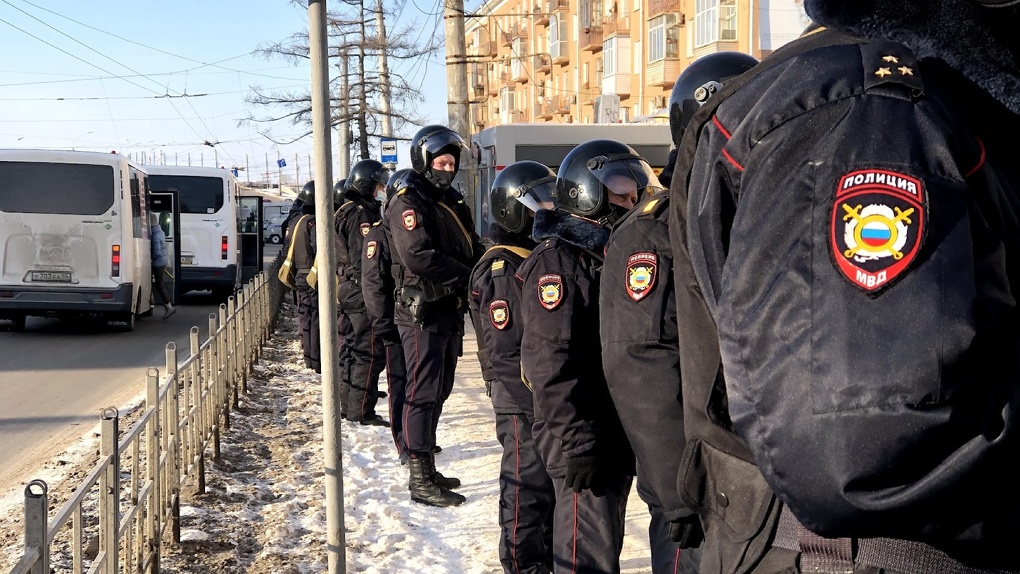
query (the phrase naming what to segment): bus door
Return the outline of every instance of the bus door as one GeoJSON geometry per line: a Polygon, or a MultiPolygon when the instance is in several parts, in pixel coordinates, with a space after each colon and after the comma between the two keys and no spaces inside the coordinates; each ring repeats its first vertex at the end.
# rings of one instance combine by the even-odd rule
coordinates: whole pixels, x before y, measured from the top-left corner
{"type": "Polygon", "coordinates": [[[238,242],[239,250],[238,259],[240,263],[242,286],[255,277],[263,269],[263,198],[259,196],[238,196],[238,242]]]}
{"type": "Polygon", "coordinates": [[[174,305],[178,304],[180,297],[180,285],[178,279],[181,268],[180,251],[178,239],[180,235],[180,211],[176,189],[171,191],[150,192],[150,212],[156,214],[158,222],[166,236],[166,245],[169,265],[164,271],[164,283],[174,305]]]}

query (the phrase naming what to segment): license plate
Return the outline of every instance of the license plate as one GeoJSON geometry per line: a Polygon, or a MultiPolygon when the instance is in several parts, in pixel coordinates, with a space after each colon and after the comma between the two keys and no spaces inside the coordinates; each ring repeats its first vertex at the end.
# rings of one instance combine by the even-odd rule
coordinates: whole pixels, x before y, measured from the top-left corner
{"type": "Polygon", "coordinates": [[[181,264],[184,265],[194,265],[194,257],[192,256],[181,256],[181,264]]]}
{"type": "Polygon", "coordinates": [[[71,272],[33,271],[31,274],[31,280],[34,282],[59,282],[70,283],[72,279],[71,272]]]}

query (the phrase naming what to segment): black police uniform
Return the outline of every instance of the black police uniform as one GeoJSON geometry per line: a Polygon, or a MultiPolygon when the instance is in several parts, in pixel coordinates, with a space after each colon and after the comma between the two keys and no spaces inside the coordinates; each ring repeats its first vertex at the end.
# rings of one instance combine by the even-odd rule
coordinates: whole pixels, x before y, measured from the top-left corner
{"type": "Polygon", "coordinates": [[[609,390],[637,460],[637,492],[650,510],[649,536],[653,574],[698,573],[700,533],[697,515],[684,504],[675,485],[685,443],[681,397],[676,308],[668,227],[668,194],[658,193],[642,201],[615,225],[606,247],[600,287],[600,319],[603,361],[609,390]],[[677,541],[686,535],[683,551],[670,538],[671,522],[677,541]]]}
{"type": "Polygon", "coordinates": [[[551,572],[553,561],[552,547],[553,511],[555,503],[554,486],[542,460],[532,432],[535,417],[532,391],[523,382],[521,372],[521,341],[523,334],[521,307],[521,289],[515,274],[531,250],[500,241],[504,232],[497,226],[492,226],[492,235],[498,244],[487,251],[476,265],[472,273],[470,303],[483,374],[490,392],[496,419],[496,433],[503,450],[500,471],[499,521],[501,526],[499,556],[506,574],[539,574],[551,572]]]}
{"type": "Polygon", "coordinates": [[[301,219],[296,220],[291,239],[294,243],[293,263],[296,275],[295,282],[298,305],[297,309],[300,341],[302,346],[304,365],[321,373],[318,296],[317,290],[308,284],[307,276],[315,261],[316,251],[316,223],[314,214],[309,210],[303,210],[302,215],[304,223],[299,225],[301,219]]]}
{"type": "Polygon", "coordinates": [[[599,333],[599,282],[603,249],[610,231],[596,222],[558,211],[544,210],[536,212],[533,237],[541,242],[516,273],[522,284],[522,316],[525,328],[521,350],[523,376],[533,387],[536,411],[533,433],[556,489],[556,505],[554,513],[554,551],[556,572],[619,572],[619,558],[623,542],[625,509],[634,474],[634,460],[607,388],[601,360],[599,333]],[[568,458],[595,454],[600,457],[602,485],[576,494],[566,482],[568,458]]]}
{"type": "Polygon", "coordinates": [[[457,360],[461,353],[468,282],[471,269],[484,250],[474,231],[470,216],[456,190],[438,190],[422,177],[412,177],[408,186],[392,199],[387,214],[393,261],[399,263],[399,296],[394,315],[402,340],[408,372],[404,419],[405,440],[411,456],[430,452],[436,445],[435,434],[443,404],[452,391],[457,360]]]}
{"type": "Polygon", "coordinates": [[[393,277],[388,226],[384,220],[373,224],[365,238],[362,253],[362,291],[367,314],[371,318],[374,331],[384,344],[391,433],[399,456],[408,454],[403,434],[403,420],[406,380],[406,366],[399,333],[394,322],[394,292],[397,286],[393,277]]]}
{"type": "Polygon", "coordinates": [[[683,185],[682,151],[673,180],[671,239],[674,249],[689,468],[679,478],[685,497],[700,511],[707,535],[701,568],[709,572],[808,570],[822,563],[827,571],[864,564],[901,572],[971,572],[926,544],[887,539],[908,523],[914,535],[924,530],[958,558],[985,565],[1016,567],[1017,553],[994,548],[1013,544],[1018,520],[1017,490],[1003,469],[1017,451],[1009,429],[1017,425],[1016,306],[1009,294],[1019,278],[1014,249],[1020,230],[1020,166],[1013,157],[1020,110],[1020,83],[1014,63],[992,64],[1009,53],[992,42],[969,1],[856,3],[808,0],[811,15],[863,37],[895,37],[910,47],[879,40],[863,42],[825,30],[782,48],[763,62],[761,71],[717,107],[701,130],[688,187],[683,185]],[[948,418],[955,400],[977,403],[988,416],[948,418]],[[792,513],[811,529],[833,536],[865,534],[884,538],[822,540],[799,526],[792,513]],[[817,428],[784,435],[790,424],[811,420],[817,428]],[[965,527],[970,544],[955,536],[965,527]],[[791,492],[813,499],[805,506],[791,492]]]}
{"type": "Polygon", "coordinates": [[[341,404],[347,406],[342,410],[348,420],[364,422],[378,417],[375,410],[378,399],[378,379],[385,365],[385,348],[382,340],[376,335],[372,321],[367,313],[362,290],[362,256],[364,241],[373,224],[381,220],[380,202],[359,197],[352,197],[336,211],[335,225],[337,236],[337,262],[339,278],[338,295],[339,307],[344,316],[342,331],[343,339],[341,357],[345,374],[341,390],[341,404]]]}

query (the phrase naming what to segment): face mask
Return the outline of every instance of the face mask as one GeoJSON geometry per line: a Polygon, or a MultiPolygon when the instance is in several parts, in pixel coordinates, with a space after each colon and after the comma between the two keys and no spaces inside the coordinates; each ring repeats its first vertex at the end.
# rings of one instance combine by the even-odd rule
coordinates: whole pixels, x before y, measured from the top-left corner
{"type": "Polygon", "coordinates": [[[450,189],[455,176],[455,172],[443,171],[433,171],[432,174],[431,180],[436,187],[442,190],[450,189]]]}
{"type": "Polygon", "coordinates": [[[618,221],[624,217],[629,210],[628,208],[614,204],[610,204],[610,210],[606,217],[607,222],[609,226],[615,225],[618,221]]]}

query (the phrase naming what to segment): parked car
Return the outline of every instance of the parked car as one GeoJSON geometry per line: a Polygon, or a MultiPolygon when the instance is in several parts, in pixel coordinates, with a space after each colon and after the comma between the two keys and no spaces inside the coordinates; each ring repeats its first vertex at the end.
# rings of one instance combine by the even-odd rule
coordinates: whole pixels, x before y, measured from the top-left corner
{"type": "Polygon", "coordinates": [[[277,218],[273,217],[267,224],[264,231],[264,239],[266,243],[279,244],[283,242],[283,233],[282,222],[283,218],[277,218]]]}

